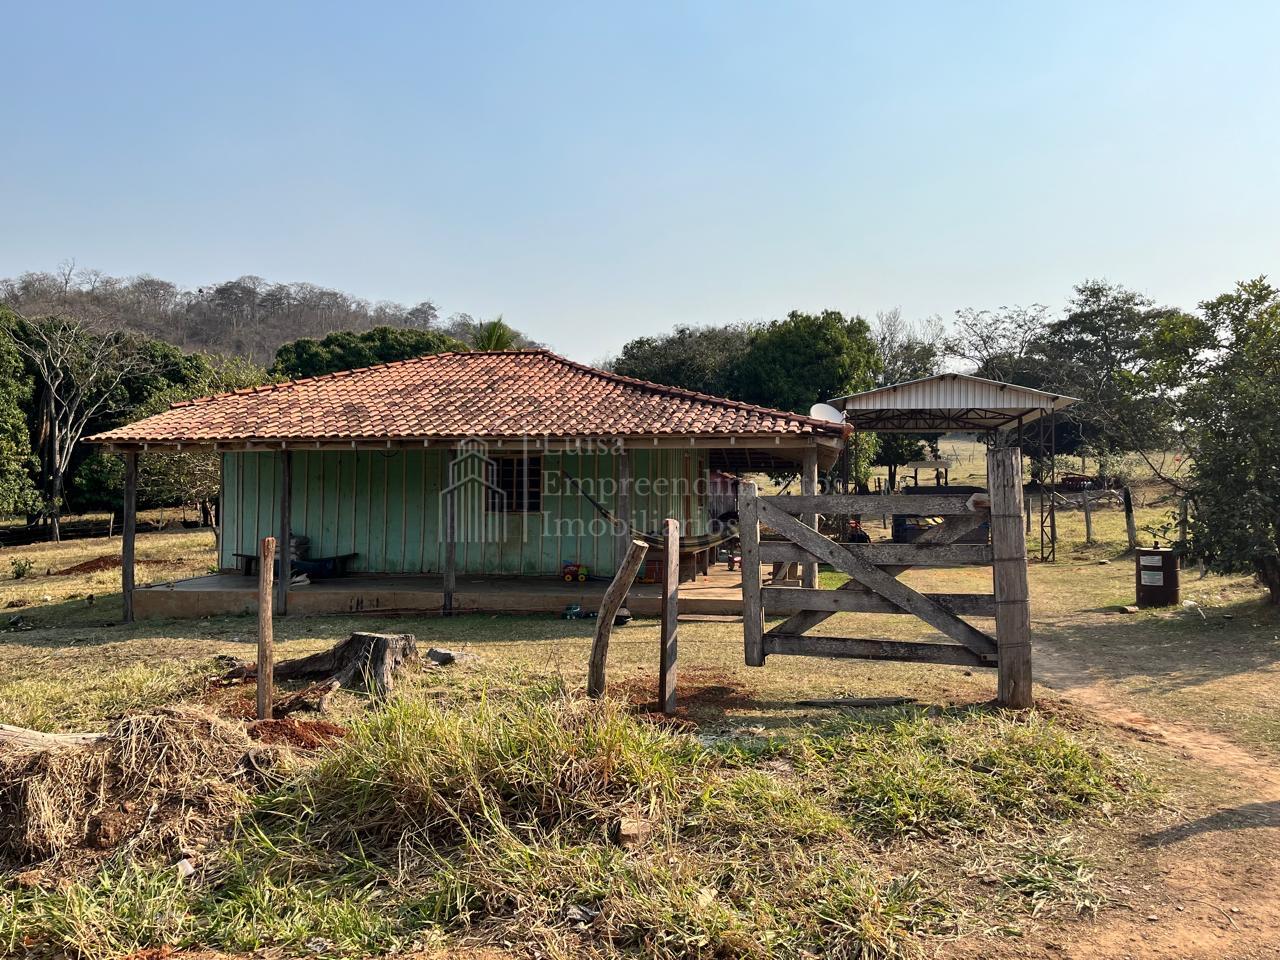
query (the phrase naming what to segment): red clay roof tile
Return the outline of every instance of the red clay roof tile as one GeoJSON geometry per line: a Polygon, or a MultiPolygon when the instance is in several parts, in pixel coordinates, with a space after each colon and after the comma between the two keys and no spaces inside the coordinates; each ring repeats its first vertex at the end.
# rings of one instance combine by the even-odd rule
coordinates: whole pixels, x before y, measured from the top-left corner
{"type": "Polygon", "coordinates": [[[176,404],[164,413],[87,438],[90,442],[132,444],[204,443],[245,441],[406,440],[435,438],[551,436],[555,437],[685,435],[757,435],[816,434],[839,437],[841,426],[802,416],[625,377],[579,364],[544,350],[436,354],[317,377],[260,386],[176,404]]]}

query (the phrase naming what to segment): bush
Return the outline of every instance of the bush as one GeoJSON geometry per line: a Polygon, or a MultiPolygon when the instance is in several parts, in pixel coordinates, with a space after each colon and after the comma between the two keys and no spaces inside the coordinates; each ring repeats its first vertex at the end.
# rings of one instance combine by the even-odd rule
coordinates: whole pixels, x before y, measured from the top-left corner
{"type": "Polygon", "coordinates": [[[10,562],[13,580],[19,580],[25,578],[31,571],[34,567],[34,561],[26,557],[14,557],[10,562]]]}

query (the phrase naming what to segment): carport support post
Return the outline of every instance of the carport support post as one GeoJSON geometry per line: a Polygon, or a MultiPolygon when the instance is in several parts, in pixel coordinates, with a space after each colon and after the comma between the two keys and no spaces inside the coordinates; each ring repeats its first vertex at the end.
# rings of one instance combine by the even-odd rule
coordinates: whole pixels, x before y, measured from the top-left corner
{"type": "Polygon", "coordinates": [[[131,624],[134,620],[135,547],[136,533],[136,511],[138,464],[138,453],[131,451],[124,454],[125,471],[123,499],[122,548],[122,563],[121,572],[123,603],[123,621],[131,624]]]}
{"type": "MultiPolygon", "coordinates": [[[[818,493],[818,465],[816,444],[805,448],[801,476],[801,493],[812,497],[818,493]]],[[[817,586],[818,565],[816,561],[802,563],[801,575],[802,587],[813,588],[817,586]]],[[[818,525],[818,514],[806,514],[800,518],[802,522],[816,529],[818,525]]]]}
{"type": "Polygon", "coordinates": [[[292,451],[284,448],[281,452],[281,478],[280,525],[278,541],[279,578],[277,584],[277,598],[276,607],[279,615],[287,615],[289,588],[292,576],[291,564],[292,554],[291,516],[292,466],[292,451]]]}
{"type": "Polygon", "coordinates": [[[1019,449],[1001,444],[1006,438],[998,434],[987,455],[987,474],[991,505],[991,531],[998,668],[997,700],[1002,707],[1029,708],[1033,705],[1030,615],[1025,534],[1023,528],[1022,490],[1019,449]]]}

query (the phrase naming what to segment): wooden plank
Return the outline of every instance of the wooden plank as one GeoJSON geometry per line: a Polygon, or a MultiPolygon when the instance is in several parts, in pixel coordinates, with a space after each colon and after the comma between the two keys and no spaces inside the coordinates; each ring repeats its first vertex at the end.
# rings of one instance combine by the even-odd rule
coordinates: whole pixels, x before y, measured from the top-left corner
{"type": "MultiPolygon", "coordinates": [[[[907,614],[906,610],[867,589],[828,590],[766,585],[763,589],[764,606],[769,615],[793,613],[808,610],[834,612],[866,612],[892,614],[907,614]]],[[[987,594],[972,594],[930,593],[923,595],[956,615],[995,617],[994,596],[987,594]]]]}
{"type": "Polygon", "coordinates": [[[1033,705],[1030,615],[1025,537],[1022,520],[1022,492],[1021,451],[1014,447],[995,446],[988,450],[987,461],[988,487],[992,497],[991,525],[993,549],[993,580],[996,605],[996,634],[999,652],[997,699],[1001,705],[1016,708],[1028,708],[1033,705]]]}
{"type": "Polygon", "coordinates": [[[658,702],[661,711],[666,715],[674,714],[676,707],[676,685],[678,626],[679,548],[679,522],[671,517],[664,521],[664,546],[665,556],[661,610],[661,639],[658,702]]]}
{"type": "MultiPolygon", "coordinates": [[[[948,544],[975,530],[989,518],[985,510],[981,512],[947,517],[942,524],[929,528],[916,539],[915,544],[948,544]]],[[[781,631],[800,634],[825,621],[833,613],[817,611],[805,611],[793,615],[778,627],[781,631]]],[[[910,565],[883,567],[885,572],[895,577],[910,569],[910,565]]],[[[837,590],[865,590],[857,581],[850,580],[837,590]]]]}
{"type": "Polygon", "coordinates": [[[974,667],[990,667],[994,665],[960,644],[849,638],[786,634],[765,636],[766,654],[795,655],[860,659],[904,661],[959,665],[974,667]]]}
{"type": "MultiPolygon", "coordinates": [[[[990,565],[992,557],[991,546],[984,544],[924,544],[914,543],[900,544],[892,543],[850,544],[836,543],[823,537],[825,541],[837,550],[877,566],[941,567],[990,565]]],[[[813,556],[809,550],[791,541],[765,540],[759,545],[763,562],[809,562],[813,556]]],[[[771,526],[771,522],[764,520],[765,525],[771,526]]]]}
{"type": "Polygon", "coordinates": [[[273,714],[273,676],[274,664],[272,606],[274,565],[277,545],[274,537],[264,537],[260,544],[259,565],[257,670],[256,677],[256,715],[258,720],[271,719],[273,714]]]}
{"type": "Polygon", "coordinates": [[[280,453],[280,473],[281,481],[279,499],[279,561],[280,573],[277,585],[278,598],[277,603],[278,613],[283,616],[288,613],[288,596],[292,572],[292,554],[291,547],[293,451],[283,449],[280,453]]]}
{"type": "Polygon", "coordinates": [[[897,514],[931,516],[936,515],[947,516],[974,513],[967,505],[970,494],[917,495],[803,495],[769,496],[760,498],[786,513],[797,516],[815,512],[826,515],[897,514]]]}
{"type": "MultiPolygon", "coordinates": [[[[801,493],[811,500],[817,501],[818,488],[817,483],[818,477],[817,446],[805,449],[801,477],[801,493]]],[[[817,587],[818,567],[817,561],[807,560],[801,564],[801,582],[803,587],[813,588],[817,587]]],[[[816,508],[799,516],[800,520],[808,526],[816,530],[818,526],[818,512],[816,508]]]]}
{"type": "Polygon", "coordinates": [[[125,468],[122,537],[122,563],[121,572],[123,603],[123,622],[133,622],[135,617],[134,610],[136,526],[137,481],[138,477],[138,455],[135,451],[124,454],[125,468]]]}
{"type": "Polygon", "coordinates": [[[740,542],[745,664],[751,666],[762,666],[765,661],[763,642],[763,618],[757,486],[753,483],[744,482],[739,485],[738,507],[739,511],[739,534],[740,542]]]}
{"type": "MultiPolygon", "coordinates": [[[[992,638],[901,582],[889,573],[818,534],[795,519],[778,511],[766,502],[759,502],[758,507],[762,521],[811,551],[815,556],[848,574],[867,588],[904,608],[948,636],[984,656],[994,656],[997,648],[992,638]]],[[[953,545],[931,548],[937,550],[954,549],[953,545]]]]}
{"type": "Polygon", "coordinates": [[[609,642],[616,615],[633,583],[647,552],[647,543],[631,539],[629,548],[602,599],[597,615],[596,629],[589,660],[587,696],[598,699],[604,695],[606,687],[606,666],[609,642]]]}

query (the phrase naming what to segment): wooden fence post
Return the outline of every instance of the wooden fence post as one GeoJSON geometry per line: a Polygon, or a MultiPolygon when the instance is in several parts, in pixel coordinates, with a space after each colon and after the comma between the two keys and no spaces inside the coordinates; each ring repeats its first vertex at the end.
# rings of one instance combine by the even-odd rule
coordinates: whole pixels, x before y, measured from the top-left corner
{"type": "Polygon", "coordinates": [[[587,691],[589,697],[597,699],[604,695],[606,687],[606,667],[609,641],[615,618],[644,560],[647,550],[647,543],[631,539],[628,551],[623,558],[616,574],[605,593],[598,611],[596,628],[589,661],[587,691]]]}
{"type": "Polygon", "coordinates": [[[997,700],[1003,707],[1028,708],[1033,705],[1030,611],[1027,571],[1026,543],[1023,528],[1022,489],[1018,450],[1012,447],[993,445],[987,455],[988,486],[991,499],[991,532],[998,668],[997,700]]]}
{"type": "Polygon", "coordinates": [[[277,541],[272,537],[264,537],[260,543],[258,608],[257,683],[256,715],[259,720],[271,719],[273,711],[273,675],[274,663],[273,640],[273,579],[277,541]]]}
{"type": "Polygon", "coordinates": [[[661,607],[661,638],[658,701],[661,711],[667,715],[673,714],[676,708],[677,635],[679,570],[679,522],[668,517],[664,523],[664,562],[663,591],[661,607]]]}
{"type": "Polygon", "coordinates": [[[1083,500],[1083,510],[1086,534],[1086,543],[1092,544],[1094,541],[1092,516],[1091,497],[1087,489],[1082,492],[1083,500]]]}
{"type": "MultiPolygon", "coordinates": [[[[818,466],[816,446],[808,446],[804,451],[801,481],[801,494],[812,496],[818,494],[818,466]]],[[[801,586],[809,588],[817,587],[818,565],[817,560],[801,564],[801,586]]],[[[817,530],[819,515],[815,513],[800,517],[801,521],[817,530]]]]}
{"type": "Polygon", "coordinates": [[[763,622],[760,557],[760,535],[756,484],[744,481],[739,488],[739,533],[741,549],[741,574],[745,664],[751,666],[762,666],[765,661],[763,638],[763,622]]]}
{"type": "Polygon", "coordinates": [[[138,455],[135,451],[124,454],[125,468],[122,536],[122,561],[121,576],[123,599],[123,621],[129,623],[134,622],[134,608],[136,517],[136,503],[138,468],[138,455]]]}

